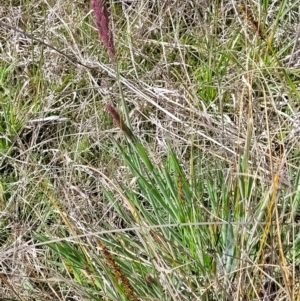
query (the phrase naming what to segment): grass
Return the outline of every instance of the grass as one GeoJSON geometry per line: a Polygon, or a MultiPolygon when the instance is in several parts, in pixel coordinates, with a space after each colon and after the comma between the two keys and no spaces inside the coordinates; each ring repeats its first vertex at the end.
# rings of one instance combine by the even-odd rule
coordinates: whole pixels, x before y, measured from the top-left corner
{"type": "Polygon", "coordinates": [[[262,300],[300,300],[299,281],[299,144],[299,113],[298,2],[248,1],[240,4],[225,0],[213,2],[185,1],[108,1],[117,58],[109,57],[99,39],[89,2],[35,1],[7,1],[0,9],[1,52],[0,81],[0,300],[262,300]],[[117,110],[135,137],[128,136],[122,122],[115,123],[106,110],[108,104],[117,110]],[[12,28],[27,31],[25,35],[12,28]]]}

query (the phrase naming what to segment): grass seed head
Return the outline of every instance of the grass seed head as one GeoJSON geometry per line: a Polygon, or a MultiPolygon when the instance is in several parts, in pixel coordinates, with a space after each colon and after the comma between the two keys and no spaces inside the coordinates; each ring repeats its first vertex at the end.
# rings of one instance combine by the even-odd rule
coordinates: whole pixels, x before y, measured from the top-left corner
{"type": "Polygon", "coordinates": [[[108,104],[107,103],[106,108],[109,114],[112,118],[118,127],[121,128],[121,122],[122,124],[121,118],[118,112],[116,111],[112,105],[108,104]]]}
{"type": "Polygon", "coordinates": [[[91,0],[91,5],[94,12],[96,25],[98,30],[100,40],[101,40],[106,50],[109,57],[114,58],[115,56],[115,50],[114,46],[113,35],[111,30],[109,26],[109,15],[106,4],[105,4],[103,0],[91,0]]]}
{"type": "Polygon", "coordinates": [[[120,115],[114,108],[112,105],[108,104],[107,103],[106,108],[107,110],[110,116],[111,116],[115,123],[122,131],[131,141],[134,141],[135,139],[135,137],[132,132],[126,125],[120,115]]]}

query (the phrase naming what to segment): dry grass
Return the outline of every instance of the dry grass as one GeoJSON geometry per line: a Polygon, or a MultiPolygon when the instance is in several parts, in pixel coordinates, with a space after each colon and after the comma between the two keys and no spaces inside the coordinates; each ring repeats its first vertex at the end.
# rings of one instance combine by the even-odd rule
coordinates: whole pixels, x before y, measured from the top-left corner
{"type": "Polygon", "coordinates": [[[116,1],[109,1],[117,61],[111,61],[100,42],[88,1],[13,0],[0,7],[0,239],[0,297],[23,300],[133,300],[109,268],[113,265],[118,266],[139,300],[300,300],[300,296],[295,286],[298,282],[298,228],[289,226],[298,221],[299,183],[299,51],[298,0],[294,3],[268,4],[264,0],[259,8],[254,1],[245,2],[242,13],[235,1],[116,1]],[[165,209],[169,216],[152,206],[151,195],[147,199],[139,181],[143,176],[157,185],[156,201],[164,190],[158,180],[177,191],[178,202],[165,209]],[[126,102],[134,135],[148,151],[149,159],[139,144],[132,145],[111,120],[105,108],[109,103],[126,115],[121,96],[126,102]],[[191,232],[173,226],[180,223],[207,222],[209,226],[188,227],[191,232]],[[183,170],[168,161],[170,144],[183,170]],[[108,263],[102,257],[98,239],[115,261],[108,263]],[[233,228],[218,225],[218,222],[246,222],[233,228]],[[160,175],[160,168],[174,180],[173,186],[160,175]],[[133,172],[145,166],[140,178],[133,172]],[[171,167],[166,171],[162,167],[167,160],[171,167]],[[58,239],[56,245],[48,243],[51,238],[58,239]],[[156,227],[154,221],[161,222],[162,229],[156,227]],[[224,256],[225,252],[231,252],[232,258],[224,256]],[[237,244],[232,248],[230,238],[237,244]],[[28,32],[23,34],[13,28],[28,32]]]}

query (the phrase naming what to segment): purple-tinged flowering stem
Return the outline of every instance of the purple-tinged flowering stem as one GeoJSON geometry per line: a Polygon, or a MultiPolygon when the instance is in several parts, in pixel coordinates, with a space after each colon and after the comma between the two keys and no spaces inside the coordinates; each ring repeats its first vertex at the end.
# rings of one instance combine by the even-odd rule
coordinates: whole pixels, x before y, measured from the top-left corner
{"type": "Polygon", "coordinates": [[[107,110],[110,115],[116,124],[128,138],[132,141],[136,140],[135,139],[135,137],[130,129],[128,128],[119,114],[113,107],[112,105],[108,104],[107,103],[106,108],[107,110]]]}
{"type": "Polygon", "coordinates": [[[99,37],[103,44],[106,50],[109,57],[114,58],[115,56],[115,51],[113,37],[112,31],[110,30],[109,23],[109,15],[106,4],[105,4],[104,0],[91,0],[91,5],[94,12],[96,25],[99,35],[99,37]]]}

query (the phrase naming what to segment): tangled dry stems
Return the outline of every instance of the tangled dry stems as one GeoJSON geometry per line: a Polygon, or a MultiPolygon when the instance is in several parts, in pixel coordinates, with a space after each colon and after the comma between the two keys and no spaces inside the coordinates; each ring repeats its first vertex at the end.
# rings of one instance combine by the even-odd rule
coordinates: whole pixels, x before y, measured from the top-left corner
{"type": "MultiPolygon", "coordinates": [[[[3,205],[1,216],[5,221],[9,239],[2,244],[2,248],[10,248],[30,241],[31,234],[50,223],[48,230],[52,235],[61,235],[68,231],[61,226],[42,190],[41,181],[50,181],[56,198],[61,200],[63,208],[78,229],[85,231],[99,228],[103,221],[122,227],[124,223],[105,201],[101,192],[102,181],[76,167],[76,163],[90,165],[119,180],[127,176],[127,170],[119,165],[118,153],[111,151],[110,137],[113,133],[120,141],[124,139],[117,128],[111,130],[112,124],[103,118],[107,101],[118,104],[119,94],[115,81],[116,75],[114,69],[100,52],[95,30],[87,20],[90,9],[81,3],[66,3],[59,0],[51,7],[42,0],[26,6],[3,6],[0,12],[0,18],[11,25],[27,30],[32,25],[32,34],[47,41],[90,67],[75,66],[67,58],[11,30],[1,28],[2,50],[1,61],[11,63],[10,80],[17,83],[16,89],[2,94],[11,95],[14,101],[19,101],[13,112],[22,125],[11,147],[1,160],[1,168],[3,173],[13,169],[16,180],[5,186],[10,205],[3,205]],[[57,122],[42,121],[45,116],[60,116],[57,122]],[[48,12],[47,17],[41,16],[41,7],[48,12]],[[31,119],[40,119],[36,124],[31,119]]],[[[292,166],[287,156],[294,151],[299,136],[299,114],[288,95],[280,95],[281,87],[272,86],[272,91],[262,91],[272,82],[260,79],[260,71],[246,70],[242,71],[231,65],[220,83],[212,82],[221,91],[227,91],[229,95],[221,113],[222,97],[213,103],[207,103],[197,95],[203,84],[192,78],[190,71],[197,73],[198,69],[185,61],[186,53],[195,51],[196,64],[203,62],[208,52],[195,46],[190,36],[184,44],[179,38],[177,18],[185,25],[185,30],[194,34],[193,30],[201,18],[201,29],[197,37],[202,41],[206,35],[210,38],[215,34],[209,20],[201,16],[208,16],[208,3],[190,1],[179,6],[167,2],[161,7],[149,1],[129,4],[121,3],[125,18],[115,17],[114,24],[117,42],[117,52],[128,57],[122,60],[129,65],[120,72],[125,96],[131,108],[131,119],[135,134],[152,152],[154,161],[161,162],[167,150],[167,140],[173,144],[179,157],[183,162],[191,144],[200,149],[206,163],[217,157],[224,159],[233,176],[237,171],[234,165],[249,137],[249,165],[254,170],[258,169],[259,176],[270,181],[275,172],[280,172],[283,186],[291,185],[285,170],[292,166]],[[250,88],[254,81],[258,85],[257,89],[250,88]],[[195,5],[201,17],[189,11],[195,11],[195,5]],[[162,42],[159,36],[167,37],[162,42]]],[[[72,283],[67,291],[62,294],[62,282],[68,279],[67,275],[62,276],[52,271],[47,262],[47,249],[31,249],[31,251],[6,258],[1,264],[3,285],[0,293],[11,297],[11,289],[24,298],[28,297],[30,291],[23,291],[24,282],[32,281],[40,298],[63,300],[68,293],[75,298],[82,295],[80,289],[72,283]],[[58,280],[51,283],[50,278],[58,280]]],[[[230,38],[240,16],[232,13],[231,1],[223,1],[220,12],[219,39],[225,41],[230,38]],[[233,25],[225,26],[228,19],[233,25]]],[[[298,46],[296,42],[292,52],[282,59],[283,67],[297,61],[298,46]]],[[[249,52],[234,54],[234,50],[227,49],[246,63],[253,49],[249,48],[249,52]]],[[[251,39],[255,43],[255,33],[249,33],[251,39]]],[[[278,37],[277,44],[285,43],[278,37]]]]}

